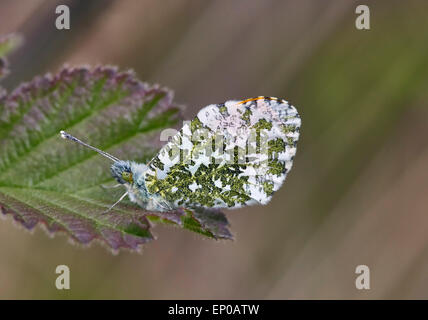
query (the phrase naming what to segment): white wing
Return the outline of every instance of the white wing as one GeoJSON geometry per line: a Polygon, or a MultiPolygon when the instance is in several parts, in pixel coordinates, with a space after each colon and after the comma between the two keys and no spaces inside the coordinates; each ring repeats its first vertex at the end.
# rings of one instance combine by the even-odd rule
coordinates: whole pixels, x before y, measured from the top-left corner
{"type": "Polygon", "coordinates": [[[166,144],[149,164],[145,174],[146,186],[149,192],[158,194],[178,207],[211,207],[220,208],[229,207],[234,208],[254,204],[266,204],[271,198],[273,193],[280,188],[291,168],[296,149],[301,121],[296,109],[283,100],[269,97],[258,97],[241,101],[229,101],[223,104],[210,105],[200,110],[198,114],[192,121],[185,123],[182,129],[166,144]]]}

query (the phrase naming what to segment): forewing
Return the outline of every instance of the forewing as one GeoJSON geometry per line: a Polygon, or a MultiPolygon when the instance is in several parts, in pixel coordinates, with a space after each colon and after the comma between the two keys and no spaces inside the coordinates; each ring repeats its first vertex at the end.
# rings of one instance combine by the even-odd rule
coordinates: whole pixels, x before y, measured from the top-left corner
{"type": "Polygon", "coordinates": [[[157,193],[177,206],[222,208],[227,207],[237,208],[245,205],[258,204],[266,204],[281,186],[291,168],[296,149],[301,121],[296,109],[283,100],[269,97],[258,97],[241,101],[229,101],[223,104],[210,105],[200,110],[198,114],[192,121],[184,123],[183,127],[160,151],[150,163],[145,175],[147,190],[152,193],[157,193]]]}

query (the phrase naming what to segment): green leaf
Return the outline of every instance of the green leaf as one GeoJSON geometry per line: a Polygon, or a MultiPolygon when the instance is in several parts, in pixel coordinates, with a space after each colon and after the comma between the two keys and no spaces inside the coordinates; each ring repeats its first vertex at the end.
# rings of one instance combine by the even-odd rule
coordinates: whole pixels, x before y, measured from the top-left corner
{"type": "Polygon", "coordinates": [[[29,83],[23,84],[9,94],[0,97],[0,206],[4,214],[12,214],[16,221],[30,229],[42,222],[50,232],[63,231],[77,242],[88,243],[95,239],[101,240],[114,250],[122,248],[139,249],[140,245],[153,239],[151,228],[152,223],[164,223],[178,226],[212,238],[231,238],[226,218],[221,212],[201,209],[197,211],[183,210],[162,213],[146,211],[127,201],[122,202],[106,215],[102,213],[117,200],[123,190],[101,188],[114,182],[109,170],[110,162],[92,151],[64,141],[59,135],[59,130],[65,130],[89,143],[118,157],[146,163],[155,155],[161,146],[159,136],[161,129],[173,126],[178,122],[180,108],[173,102],[171,90],[138,81],[132,72],[120,72],[114,67],[99,67],[94,69],[80,68],[65,68],[53,77],[49,75],[37,77],[29,83]]]}

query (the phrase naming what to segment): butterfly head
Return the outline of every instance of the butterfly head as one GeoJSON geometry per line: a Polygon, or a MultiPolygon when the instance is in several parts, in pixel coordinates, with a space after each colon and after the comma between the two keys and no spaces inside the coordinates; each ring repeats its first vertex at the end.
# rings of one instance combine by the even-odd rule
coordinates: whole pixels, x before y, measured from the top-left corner
{"type": "Polygon", "coordinates": [[[128,161],[116,161],[111,167],[111,171],[112,175],[119,183],[124,184],[128,183],[131,184],[133,183],[133,173],[131,169],[131,163],[128,161]]]}

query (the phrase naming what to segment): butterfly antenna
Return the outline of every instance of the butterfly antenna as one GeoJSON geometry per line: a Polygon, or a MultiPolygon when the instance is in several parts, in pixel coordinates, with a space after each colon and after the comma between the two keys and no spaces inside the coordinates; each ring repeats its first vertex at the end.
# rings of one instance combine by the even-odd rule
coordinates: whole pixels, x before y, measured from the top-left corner
{"type": "Polygon", "coordinates": [[[110,154],[92,146],[80,140],[64,131],[60,131],[61,136],[63,139],[67,139],[77,143],[86,147],[96,152],[113,161],[113,162],[117,162],[121,160],[117,158],[110,154]]]}

